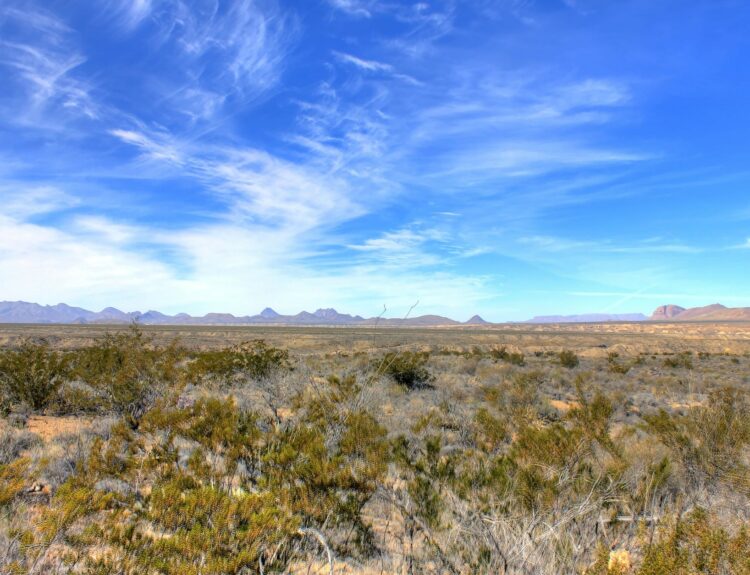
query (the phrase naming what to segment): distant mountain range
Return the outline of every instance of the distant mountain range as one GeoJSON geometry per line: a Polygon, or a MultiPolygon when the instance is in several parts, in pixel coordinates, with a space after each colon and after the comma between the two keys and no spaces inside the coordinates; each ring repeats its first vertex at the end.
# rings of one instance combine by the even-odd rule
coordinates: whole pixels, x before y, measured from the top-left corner
{"type": "Polygon", "coordinates": [[[750,307],[734,308],[730,308],[718,303],[706,306],[691,308],[684,308],[673,304],[661,306],[656,309],[650,318],[651,321],[750,321],[750,307]]]}
{"type": "MultiPolygon", "coordinates": [[[[319,309],[314,312],[303,311],[294,315],[282,315],[270,308],[266,308],[256,315],[237,316],[226,313],[211,313],[201,316],[194,316],[184,313],[169,315],[153,310],[145,312],[127,312],[111,307],[96,312],[62,303],[55,305],[43,305],[20,301],[1,301],[0,306],[0,323],[69,324],[111,324],[137,322],[148,325],[293,325],[370,326],[377,325],[387,327],[410,326],[414,327],[445,326],[468,326],[491,325],[477,314],[463,323],[440,315],[425,315],[408,318],[367,318],[357,315],[342,314],[331,308],[319,309]]],[[[687,309],[676,305],[664,305],[657,308],[650,317],[640,313],[612,314],[597,313],[573,315],[558,315],[538,316],[520,323],[536,324],[665,321],[750,321],[750,308],[729,308],[720,304],[687,309]]]]}
{"type": "Polygon", "coordinates": [[[537,316],[522,323],[533,323],[537,324],[556,323],[593,323],[614,322],[618,321],[625,322],[636,322],[645,321],[649,319],[646,315],[641,313],[611,314],[594,313],[590,314],[568,315],[537,316]]]}
{"type": "Polygon", "coordinates": [[[667,322],[698,321],[750,321],[750,308],[730,308],[718,303],[702,307],[686,308],[672,304],[660,306],[648,317],[640,313],[616,314],[595,314],[537,316],[525,322],[538,324],[555,323],[600,323],[617,321],[626,322],[656,321],[667,322]]]}
{"type": "Polygon", "coordinates": [[[342,314],[331,308],[319,309],[312,313],[303,311],[295,315],[282,315],[270,308],[266,308],[257,315],[249,316],[237,316],[225,313],[210,313],[198,317],[183,313],[171,316],[152,310],[145,312],[124,312],[116,308],[108,307],[99,312],[92,311],[62,303],[55,305],[45,305],[19,301],[13,302],[3,300],[0,304],[0,323],[30,323],[41,324],[74,323],[78,324],[127,323],[134,321],[149,325],[341,325],[420,326],[467,325],[488,324],[477,314],[464,323],[446,317],[435,315],[426,315],[409,318],[367,318],[357,315],[342,314]]]}

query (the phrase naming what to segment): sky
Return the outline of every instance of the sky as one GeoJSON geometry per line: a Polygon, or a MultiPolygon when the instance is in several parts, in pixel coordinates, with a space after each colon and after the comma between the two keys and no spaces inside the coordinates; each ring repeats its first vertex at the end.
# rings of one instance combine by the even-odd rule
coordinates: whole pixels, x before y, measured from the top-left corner
{"type": "Polygon", "coordinates": [[[327,307],[365,316],[401,316],[417,301],[413,315],[436,313],[463,320],[476,313],[491,321],[521,320],[546,314],[651,312],[658,304],[750,306],[750,4],[742,0],[441,0],[418,2],[387,0],[177,0],[0,1],[0,299],[165,312],[254,314],[269,305],[282,314],[327,307]]]}

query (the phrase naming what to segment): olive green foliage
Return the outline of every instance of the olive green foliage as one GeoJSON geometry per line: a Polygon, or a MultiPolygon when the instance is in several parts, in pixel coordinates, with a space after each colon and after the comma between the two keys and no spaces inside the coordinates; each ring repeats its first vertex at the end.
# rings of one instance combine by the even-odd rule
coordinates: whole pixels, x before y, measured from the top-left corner
{"type": "Polygon", "coordinates": [[[342,400],[342,385],[332,384],[318,404],[291,427],[266,427],[256,414],[239,410],[233,399],[203,398],[186,408],[155,407],[142,418],[139,433],[152,438],[148,450],[142,437],[126,426],[116,427],[107,441],[97,440],[86,463],[58,491],[43,523],[60,530],[90,517],[92,529],[68,536],[70,543],[82,548],[106,544],[112,553],[105,558],[80,557],[82,567],[100,572],[187,574],[236,573],[243,569],[255,570],[261,561],[268,573],[280,573],[291,560],[302,527],[336,526],[349,532],[349,553],[365,552],[373,539],[360,514],[384,474],[388,451],[384,430],[369,413],[359,410],[332,415],[328,408],[342,400]],[[336,443],[330,443],[335,431],[336,443]],[[119,490],[109,485],[123,485],[119,490]]]}
{"type": "Polygon", "coordinates": [[[514,365],[521,366],[525,365],[525,357],[523,353],[519,352],[509,352],[505,346],[490,350],[490,356],[496,361],[503,361],[514,365]]]}
{"type": "Polygon", "coordinates": [[[189,368],[189,374],[192,379],[211,378],[228,379],[234,376],[241,375],[256,379],[267,377],[277,370],[287,370],[291,368],[288,351],[270,346],[264,340],[253,340],[227,349],[202,351],[195,353],[189,368]]]}
{"type": "Polygon", "coordinates": [[[702,509],[697,509],[685,518],[675,521],[663,529],[656,541],[646,546],[643,562],[636,575],[676,575],[719,574],[746,575],[750,574],[750,533],[747,528],[742,528],[736,535],[731,535],[721,528],[713,524],[710,515],[702,509]]]}
{"type": "Polygon", "coordinates": [[[559,353],[558,358],[560,365],[569,369],[576,368],[579,364],[579,358],[573,351],[569,350],[564,350],[559,353]]]}
{"type": "Polygon", "coordinates": [[[750,403],[746,394],[734,388],[723,388],[712,392],[706,405],[693,408],[687,415],[668,414],[665,410],[645,415],[646,428],[663,442],[685,469],[688,478],[691,482],[712,484],[723,482],[750,494],[750,470],[744,455],[750,443],[750,403]]]}
{"type": "Polygon", "coordinates": [[[26,485],[25,473],[29,465],[28,459],[20,458],[6,464],[0,464],[0,510],[17,496],[26,485]]]}
{"type": "Polygon", "coordinates": [[[397,383],[411,390],[425,387],[429,387],[430,383],[434,378],[426,366],[430,356],[429,352],[421,352],[406,351],[402,352],[392,352],[385,355],[377,365],[376,369],[389,376],[397,383]]]}
{"type": "Polygon", "coordinates": [[[69,355],[51,350],[49,345],[45,340],[35,343],[29,340],[24,340],[18,348],[0,351],[0,392],[6,399],[7,403],[23,403],[35,410],[41,410],[48,406],[65,379],[69,377],[71,364],[69,355]]]}
{"type": "Polygon", "coordinates": [[[689,352],[685,352],[672,356],[666,357],[663,361],[664,367],[674,368],[693,369],[693,363],[692,356],[689,352]]]}
{"type": "Polygon", "coordinates": [[[74,368],[73,375],[97,392],[104,409],[108,409],[127,416],[134,424],[164,392],[180,380],[180,361],[185,354],[176,341],[166,347],[161,347],[154,344],[153,339],[145,334],[139,326],[133,324],[127,332],[107,335],[95,345],[77,351],[73,358],[74,368]]]}

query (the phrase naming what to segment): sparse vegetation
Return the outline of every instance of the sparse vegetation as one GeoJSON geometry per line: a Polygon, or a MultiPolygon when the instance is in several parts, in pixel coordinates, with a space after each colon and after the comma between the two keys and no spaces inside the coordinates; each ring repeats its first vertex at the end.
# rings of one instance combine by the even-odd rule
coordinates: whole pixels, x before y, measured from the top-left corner
{"type": "Polygon", "coordinates": [[[376,371],[381,371],[390,377],[397,383],[410,390],[428,386],[434,378],[426,367],[430,354],[426,352],[403,351],[405,352],[392,352],[385,355],[376,367],[376,371]]]}
{"type": "Polygon", "coordinates": [[[8,411],[0,422],[0,571],[4,573],[64,573],[189,574],[330,572],[331,564],[340,573],[577,573],[589,575],[750,574],[750,405],[745,374],[731,356],[701,354],[694,366],[682,352],[660,358],[609,351],[580,360],[575,349],[522,352],[491,344],[462,350],[397,348],[391,351],[295,354],[260,339],[220,349],[190,349],[177,342],[161,343],[135,325],[79,349],[58,350],[45,341],[23,341],[0,352],[1,395],[8,411]],[[81,422],[76,434],[33,433],[42,423],[81,422]]]}
{"type": "Polygon", "coordinates": [[[573,351],[569,350],[564,350],[560,352],[558,357],[560,365],[571,370],[579,365],[579,358],[573,351]]]}

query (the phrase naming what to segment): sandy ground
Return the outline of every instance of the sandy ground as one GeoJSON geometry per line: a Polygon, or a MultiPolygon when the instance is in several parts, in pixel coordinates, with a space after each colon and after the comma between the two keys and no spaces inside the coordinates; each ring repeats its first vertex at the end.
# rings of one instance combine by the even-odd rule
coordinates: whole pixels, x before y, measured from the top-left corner
{"type": "Polygon", "coordinates": [[[28,418],[26,425],[26,430],[38,435],[43,441],[48,442],[61,435],[81,433],[79,432],[90,427],[93,421],[91,418],[71,416],[72,417],[61,417],[51,416],[35,415],[28,418]]]}

